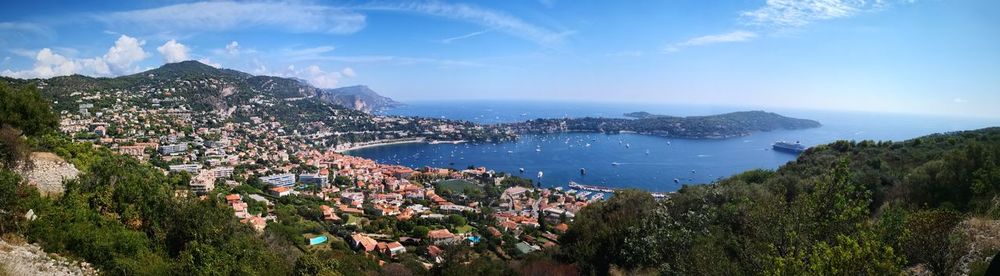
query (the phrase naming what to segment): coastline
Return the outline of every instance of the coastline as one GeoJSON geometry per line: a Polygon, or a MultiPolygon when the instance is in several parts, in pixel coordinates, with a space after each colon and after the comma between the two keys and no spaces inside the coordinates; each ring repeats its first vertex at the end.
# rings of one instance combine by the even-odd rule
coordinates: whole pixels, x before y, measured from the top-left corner
{"type": "Polygon", "coordinates": [[[392,145],[407,144],[417,143],[436,144],[458,144],[468,142],[465,140],[443,141],[435,140],[428,140],[422,137],[417,138],[411,138],[388,140],[380,140],[361,143],[356,145],[352,144],[342,148],[340,146],[333,148],[333,151],[339,153],[346,153],[350,151],[367,148],[379,147],[392,145]]]}

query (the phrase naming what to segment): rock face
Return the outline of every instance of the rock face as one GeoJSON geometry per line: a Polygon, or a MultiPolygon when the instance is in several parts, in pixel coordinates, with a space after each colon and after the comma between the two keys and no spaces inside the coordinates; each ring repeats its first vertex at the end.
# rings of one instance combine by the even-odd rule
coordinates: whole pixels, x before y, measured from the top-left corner
{"type": "Polygon", "coordinates": [[[320,94],[320,99],[332,103],[356,110],[368,113],[398,106],[402,104],[390,98],[380,95],[368,87],[361,85],[353,86],[330,89],[323,89],[320,94]]]}
{"type": "Polygon", "coordinates": [[[100,273],[88,263],[73,261],[55,254],[49,254],[45,252],[38,246],[34,244],[24,244],[18,245],[9,243],[0,238],[0,275],[97,275],[100,273]]]}
{"type": "Polygon", "coordinates": [[[45,152],[34,152],[31,157],[34,164],[34,168],[24,174],[29,184],[33,185],[43,194],[61,194],[63,191],[63,181],[77,178],[79,172],[74,166],[54,154],[45,152]]]}

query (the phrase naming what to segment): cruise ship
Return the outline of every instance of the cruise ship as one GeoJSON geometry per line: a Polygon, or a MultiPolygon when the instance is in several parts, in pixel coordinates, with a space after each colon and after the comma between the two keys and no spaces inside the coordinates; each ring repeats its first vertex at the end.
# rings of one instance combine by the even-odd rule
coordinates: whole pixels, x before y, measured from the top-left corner
{"type": "Polygon", "coordinates": [[[802,152],[807,148],[802,145],[797,141],[795,143],[791,143],[783,141],[779,141],[773,144],[773,149],[777,151],[781,151],[793,153],[797,154],[802,152]]]}

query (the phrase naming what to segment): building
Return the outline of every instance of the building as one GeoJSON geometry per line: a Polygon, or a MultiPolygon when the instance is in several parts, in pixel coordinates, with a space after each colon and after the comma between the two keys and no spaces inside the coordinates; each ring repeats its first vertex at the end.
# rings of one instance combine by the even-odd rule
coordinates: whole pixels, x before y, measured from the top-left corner
{"type": "Polygon", "coordinates": [[[351,236],[352,240],[353,246],[358,249],[362,249],[367,252],[370,252],[376,249],[378,242],[371,238],[363,234],[358,233],[351,236]]]}
{"type": "Polygon", "coordinates": [[[274,187],[270,189],[269,190],[269,191],[273,196],[280,197],[286,196],[291,194],[292,190],[290,187],[284,186],[282,187],[274,187]]]}
{"type": "Polygon", "coordinates": [[[305,184],[315,185],[319,185],[321,187],[325,187],[329,186],[329,178],[320,174],[317,173],[313,174],[299,174],[298,182],[305,184]]]}
{"type": "Polygon", "coordinates": [[[198,174],[202,167],[200,164],[184,164],[180,165],[171,165],[169,166],[170,172],[179,172],[184,171],[193,174],[198,174]]]}
{"type": "Polygon", "coordinates": [[[406,251],[405,247],[403,246],[398,242],[393,242],[389,243],[380,243],[384,248],[383,250],[382,248],[382,253],[391,256],[389,257],[394,257],[398,255],[399,254],[405,253],[406,251]]]}
{"type": "Polygon", "coordinates": [[[214,190],[216,178],[213,172],[207,171],[203,171],[191,179],[190,186],[191,190],[196,193],[206,193],[214,190]]]}
{"type": "Polygon", "coordinates": [[[295,175],[290,173],[284,173],[282,174],[277,174],[265,176],[258,179],[265,183],[277,187],[287,187],[291,186],[295,184],[295,175]]]}
{"type": "Polygon", "coordinates": [[[177,143],[179,144],[162,145],[158,148],[160,153],[165,155],[169,155],[186,152],[188,148],[187,144],[185,143],[177,143]]]}
{"type": "Polygon", "coordinates": [[[217,178],[227,178],[231,177],[232,173],[233,173],[234,169],[233,167],[219,167],[212,169],[212,171],[217,178]]]}

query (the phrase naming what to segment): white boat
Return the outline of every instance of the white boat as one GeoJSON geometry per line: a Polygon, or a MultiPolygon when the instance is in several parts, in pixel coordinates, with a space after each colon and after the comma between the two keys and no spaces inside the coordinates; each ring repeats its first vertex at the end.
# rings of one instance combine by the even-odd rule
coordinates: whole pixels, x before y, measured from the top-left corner
{"type": "Polygon", "coordinates": [[[542,178],[543,176],[543,172],[541,171],[539,171],[537,175],[538,178],[542,178]]]}

